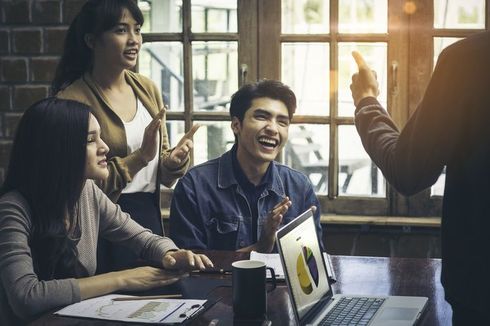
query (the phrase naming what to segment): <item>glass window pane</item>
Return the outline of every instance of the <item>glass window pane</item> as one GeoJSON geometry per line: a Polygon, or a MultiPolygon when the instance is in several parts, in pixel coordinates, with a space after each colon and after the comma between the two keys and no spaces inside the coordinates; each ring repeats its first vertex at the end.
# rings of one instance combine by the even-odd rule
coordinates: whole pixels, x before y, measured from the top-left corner
{"type": "Polygon", "coordinates": [[[445,183],[445,175],[446,170],[445,167],[443,171],[436,182],[431,188],[431,196],[442,196],[444,195],[445,183]]]}
{"type": "Polygon", "coordinates": [[[143,0],[138,1],[138,5],[144,16],[145,22],[141,30],[145,33],[150,32],[161,32],[165,33],[172,32],[177,33],[182,31],[182,0],[159,0],[157,1],[143,0]]]}
{"type": "MultiPolygon", "coordinates": [[[[185,135],[185,125],[183,121],[171,121],[167,120],[166,123],[167,133],[169,137],[169,142],[171,147],[175,147],[183,136],[185,135]]],[[[166,186],[162,185],[159,187],[162,189],[168,189],[166,186]]],[[[170,188],[174,189],[176,184],[175,184],[170,188]]]]}
{"type": "Polygon", "coordinates": [[[388,19],[388,9],[387,0],[339,0],[339,32],[344,33],[386,33],[388,28],[387,17],[388,19]]]}
{"type": "Polygon", "coordinates": [[[192,24],[192,32],[217,32],[221,33],[230,32],[237,32],[237,0],[192,0],[192,10],[191,14],[192,24]]]}
{"type": "Polygon", "coordinates": [[[285,34],[324,34],[329,33],[329,0],[282,0],[281,11],[282,9],[282,33],[285,34]]]}
{"type": "Polygon", "coordinates": [[[172,121],[167,120],[166,123],[167,132],[169,139],[170,146],[173,147],[177,145],[180,140],[185,134],[185,126],[184,121],[176,121],[172,120],[172,121]]]}
{"type": "Polygon", "coordinates": [[[296,114],[322,115],[329,116],[329,45],[324,43],[282,43],[282,81],[286,84],[290,86],[296,95],[298,103],[296,114]]]}
{"type": "Polygon", "coordinates": [[[434,0],[434,27],[437,28],[473,29],[485,29],[485,0],[434,0]]]}
{"type": "Polygon", "coordinates": [[[386,187],[385,180],[380,170],[374,165],[363,147],[359,136],[354,126],[350,125],[339,126],[339,173],[338,177],[339,181],[339,195],[350,196],[358,196],[385,197],[386,193],[386,187]]]}
{"type": "Polygon", "coordinates": [[[284,150],[284,163],[289,166],[306,174],[314,186],[316,193],[325,194],[328,192],[328,181],[329,141],[329,125],[291,124],[289,130],[289,138],[284,150]]]}
{"type": "Polygon", "coordinates": [[[434,37],[434,68],[436,63],[439,56],[443,49],[459,40],[461,40],[461,38],[453,37],[434,37]]]}
{"type": "Polygon", "coordinates": [[[193,42],[193,74],[194,96],[194,111],[221,111],[225,110],[225,106],[230,100],[231,95],[237,90],[238,86],[237,42],[193,42]]]}
{"type": "Polygon", "coordinates": [[[380,90],[380,94],[377,98],[386,109],[387,97],[387,43],[339,43],[339,67],[338,110],[338,116],[353,116],[355,109],[350,89],[352,75],[358,71],[357,66],[351,54],[353,50],[359,51],[363,56],[370,67],[376,72],[380,90]]]}
{"type": "Polygon", "coordinates": [[[231,128],[231,122],[227,121],[199,121],[200,127],[195,134],[193,138],[194,144],[194,165],[202,163],[220,156],[232,147],[234,143],[234,135],[231,128]]]}
{"type": "MultiPolygon", "coordinates": [[[[439,56],[443,49],[461,39],[462,38],[450,37],[434,37],[434,68],[439,56]]],[[[437,181],[431,188],[431,196],[443,196],[445,187],[445,168],[437,180],[437,181]]]]}
{"type": "Polygon", "coordinates": [[[164,102],[168,104],[171,111],[184,111],[184,99],[183,92],[184,88],[183,75],[183,51],[181,42],[153,42],[151,43],[144,43],[140,53],[138,67],[140,73],[150,78],[157,86],[161,91],[164,102]]]}

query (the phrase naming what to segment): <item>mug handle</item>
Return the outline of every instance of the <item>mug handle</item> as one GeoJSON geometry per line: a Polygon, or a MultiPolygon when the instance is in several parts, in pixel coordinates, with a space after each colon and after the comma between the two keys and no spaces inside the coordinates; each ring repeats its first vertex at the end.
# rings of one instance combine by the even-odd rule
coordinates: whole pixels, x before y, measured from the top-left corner
{"type": "Polygon", "coordinates": [[[268,293],[272,291],[276,288],[276,278],[274,269],[271,267],[266,267],[266,269],[270,271],[272,283],[272,287],[266,291],[268,292],[268,293]]]}

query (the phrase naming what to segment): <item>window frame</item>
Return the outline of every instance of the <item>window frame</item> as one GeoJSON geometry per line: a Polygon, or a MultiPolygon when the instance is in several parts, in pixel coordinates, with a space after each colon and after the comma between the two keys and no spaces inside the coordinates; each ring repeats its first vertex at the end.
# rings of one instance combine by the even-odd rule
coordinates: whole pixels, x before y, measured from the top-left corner
{"type": "MultiPolygon", "coordinates": [[[[338,33],[338,24],[339,0],[329,0],[329,22],[331,31],[327,34],[281,34],[281,0],[237,0],[237,33],[194,33],[191,29],[191,0],[182,0],[182,33],[143,33],[144,42],[156,42],[174,41],[182,42],[183,48],[184,86],[184,112],[167,111],[167,121],[184,121],[186,131],[190,130],[192,123],[202,121],[230,121],[228,112],[211,112],[193,111],[192,41],[229,41],[238,42],[239,84],[264,78],[281,80],[281,53],[282,43],[307,42],[325,42],[329,44],[330,58],[330,112],[329,116],[296,115],[293,119],[292,124],[323,124],[329,126],[330,145],[327,195],[318,195],[323,211],[328,214],[352,216],[352,215],[391,216],[409,217],[414,216],[441,216],[442,196],[431,196],[429,189],[410,197],[402,196],[387,183],[385,198],[338,196],[338,126],[354,125],[354,117],[337,117],[338,101],[338,82],[337,75],[331,72],[338,70],[338,44],[344,42],[383,42],[387,44],[387,109],[400,129],[404,126],[420,101],[430,78],[433,68],[433,37],[464,37],[483,29],[437,29],[433,27],[433,1],[415,0],[411,2],[418,8],[412,16],[403,12],[406,0],[388,0],[388,33],[364,34],[346,34],[338,33]],[[421,52],[429,55],[420,56],[421,52]]],[[[169,207],[172,191],[163,190],[162,207],[169,207]]],[[[490,0],[486,0],[485,29],[488,29],[488,18],[490,14],[490,0]]]]}

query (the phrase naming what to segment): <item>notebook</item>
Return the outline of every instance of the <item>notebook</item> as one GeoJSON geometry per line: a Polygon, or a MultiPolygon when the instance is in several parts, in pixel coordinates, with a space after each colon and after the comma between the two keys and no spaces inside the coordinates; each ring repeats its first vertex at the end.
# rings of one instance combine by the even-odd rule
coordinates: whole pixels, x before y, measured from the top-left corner
{"type": "Polygon", "coordinates": [[[278,230],[276,234],[276,240],[297,325],[334,325],[338,324],[379,326],[384,325],[395,325],[402,326],[415,324],[420,317],[428,301],[428,297],[390,296],[374,296],[339,294],[334,295],[327,274],[324,258],[320,250],[312,211],[311,208],[278,230]],[[356,309],[361,311],[352,312],[356,309]]]}

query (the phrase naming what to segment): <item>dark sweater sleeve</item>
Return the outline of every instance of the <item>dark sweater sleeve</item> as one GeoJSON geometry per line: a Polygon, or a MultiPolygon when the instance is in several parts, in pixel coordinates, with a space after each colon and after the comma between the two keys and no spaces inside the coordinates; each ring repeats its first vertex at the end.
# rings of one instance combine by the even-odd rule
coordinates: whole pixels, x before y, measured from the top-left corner
{"type": "Polygon", "coordinates": [[[362,99],[358,104],[355,114],[355,124],[365,149],[373,161],[382,171],[387,181],[403,194],[412,195],[430,186],[436,182],[451,152],[451,146],[457,141],[460,132],[457,128],[459,116],[458,104],[461,100],[457,96],[461,91],[457,76],[458,71],[453,69],[447,57],[447,53],[443,52],[439,60],[423,99],[401,132],[387,113],[375,98],[370,97],[362,99]]]}

